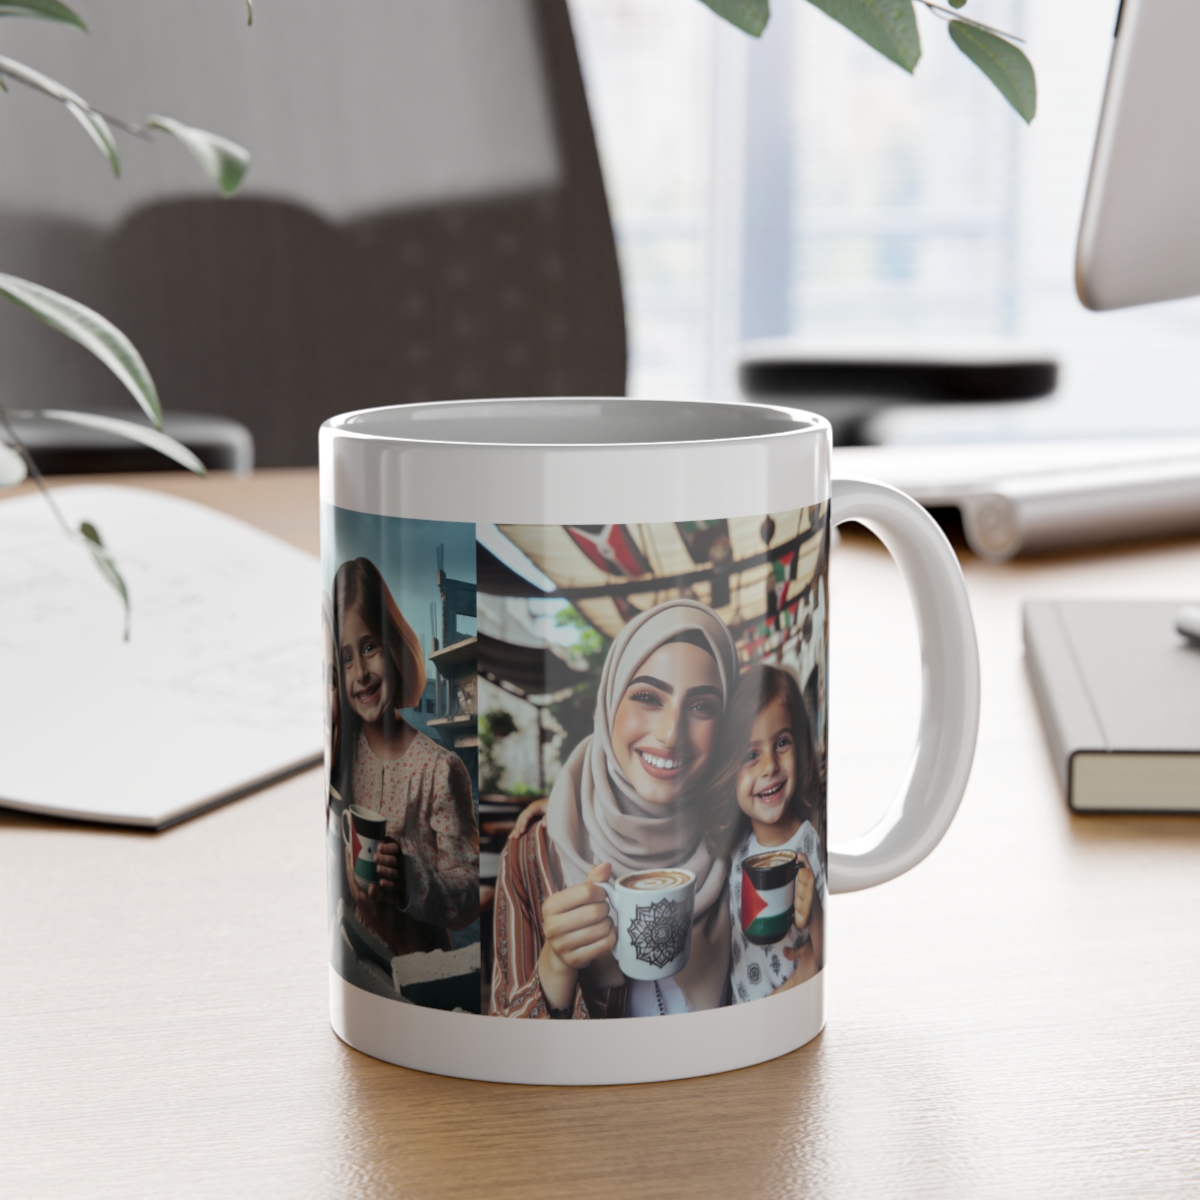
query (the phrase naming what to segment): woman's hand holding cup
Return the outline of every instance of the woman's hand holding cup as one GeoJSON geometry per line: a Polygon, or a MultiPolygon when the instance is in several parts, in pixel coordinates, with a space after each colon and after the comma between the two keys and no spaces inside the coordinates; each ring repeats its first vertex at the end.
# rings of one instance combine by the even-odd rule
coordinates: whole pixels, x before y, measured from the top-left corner
{"type": "Polygon", "coordinates": [[[538,970],[543,994],[551,1009],[569,1009],[572,1005],[579,971],[616,947],[617,931],[611,918],[607,895],[600,885],[612,878],[612,864],[604,863],[593,867],[582,884],[566,888],[548,897],[541,907],[545,940],[539,959],[538,970]]]}

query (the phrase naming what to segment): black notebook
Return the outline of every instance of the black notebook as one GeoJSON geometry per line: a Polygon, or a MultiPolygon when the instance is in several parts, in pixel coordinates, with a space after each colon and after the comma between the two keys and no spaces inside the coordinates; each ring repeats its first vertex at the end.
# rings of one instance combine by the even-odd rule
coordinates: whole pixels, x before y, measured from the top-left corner
{"type": "Polygon", "coordinates": [[[1175,619],[1185,601],[1060,601],[1029,601],[1023,610],[1026,662],[1042,716],[1043,725],[1069,805],[1079,812],[1128,811],[1200,812],[1200,649],[1175,630],[1175,619]]]}

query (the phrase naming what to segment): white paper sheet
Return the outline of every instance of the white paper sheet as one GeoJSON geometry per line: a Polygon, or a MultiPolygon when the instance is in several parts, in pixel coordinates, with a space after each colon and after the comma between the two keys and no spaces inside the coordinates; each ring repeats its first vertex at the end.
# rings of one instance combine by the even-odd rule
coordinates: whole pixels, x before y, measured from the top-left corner
{"type": "Polygon", "coordinates": [[[316,762],[321,754],[319,568],[317,559],[236,519],[191,502],[142,489],[86,485],[55,489],[54,496],[72,525],[91,520],[115,555],[129,588],[133,607],[131,639],[125,642],[120,601],[83,550],[65,539],[40,495],[28,495],[0,502],[0,805],[85,820],[159,828],[316,762]]]}

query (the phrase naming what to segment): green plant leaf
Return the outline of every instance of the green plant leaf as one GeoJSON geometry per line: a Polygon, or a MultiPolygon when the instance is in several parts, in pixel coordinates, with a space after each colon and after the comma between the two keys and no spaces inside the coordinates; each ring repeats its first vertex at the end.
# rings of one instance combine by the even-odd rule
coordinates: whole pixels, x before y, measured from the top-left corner
{"type": "Polygon", "coordinates": [[[146,121],[147,126],[170,134],[184,145],[225,196],[231,195],[238,189],[250,164],[250,154],[245,148],[221,136],[187,125],[172,118],[153,114],[146,121]]]}
{"type": "Polygon", "coordinates": [[[912,0],[810,0],[814,5],[849,29],[872,47],[910,73],[922,55],[912,0]]]}
{"type": "Polygon", "coordinates": [[[187,469],[199,475],[205,475],[207,470],[202,461],[187,447],[171,436],[156,429],[118,418],[95,414],[53,409],[42,409],[33,414],[47,419],[103,431],[138,442],[160,452],[187,469]]]}
{"type": "Polygon", "coordinates": [[[87,28],[82,19],[66,5],[57,0],[0,0],[0,17],[11,16],[37,17],[72,25],[86,32],[87,28]]]}
{"type": "Polygon", "coordinates": [[[247,20],[247,26],[252,26],[254,13],[253,10],[253,0],[246,0],[247,20]]]}
{"type": "Polygon", "coordinates": [[[1035,74],[1029,60],[1018,47],[998,36],[963,21],[954,20],[949,22],[950,35],[956,46],[987,76],[1016,111],[1028,124],[1036,116],[1037,99],[1035,74]]]}
{"type": "Polygon", "coordinates": [[[162,428],[162,408],[153,379],[136,347],[118,328],[98,313],[75,301],[40,285],[5,274],[0,274],[0,294],[31,312],[48,325],[76,341],[107,366],[129,391],[157,428],[162,428]]]}
{"type": "Polygon", "coordinates": [[[967,0],[949,0],[951,8],[958,10],[966,6],[967,0]]]}
{"type": "Polygon", "coordinates": [[[16,486],[25,481],[28,476],[28,466],[24,457],[17,450],[0,440],[0,487],[9,487],[16,486]]]}
{"type": "Polygon", "coordinates": [[[756,37],[760,37],[768,22],[770,13],[769,0],[702,0],[705,4],[720,16],[741,30],[756,37]]]}
{"type": "Polygon", "coordinates": [[[100,572],[116,591],[122,600],[124,612],[124,640],[129,641],[131,610],[128,589],[111,552],[106,548],[98,531],[92,523],[84,521],[79,525],[79,532],[84,539],[100,572]]]}
{"type": "Polygon", "coordinates": [[[63,103],[67,109],[80,123],[93,141],[106,156],[115,175],[120,175],[120,163],[114,137],[106,120],[75,92],[40,72],[14,60],[0,55],[0,74],[6,74],[30,87],[63,103]]]}

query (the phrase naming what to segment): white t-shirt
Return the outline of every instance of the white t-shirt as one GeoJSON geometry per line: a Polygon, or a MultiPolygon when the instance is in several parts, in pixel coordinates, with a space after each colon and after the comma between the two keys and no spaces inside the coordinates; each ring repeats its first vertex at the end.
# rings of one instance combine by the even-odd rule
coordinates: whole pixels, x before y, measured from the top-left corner
{"type": "Polygon", "coordinates": [[[793,974],[796,963],[782,954],[784,947],[793,948],[809,940],[809,930],[798,930],[793,923],[781,941],[767,945],[756,945],[747,940],[741,926],[742,861],[748,857],[771,850],[795,850],[804,854],[813,870],[815,891],[823,906],[827,899],[826,882],[821,860],[819,837],[810,822],[804,821],[794,836],[780,846],[762,846],[750,830],[732,857],[728,889],[731,918],[731,990],[733,1003],[743,1003],[769,995],[793,974]]]}

